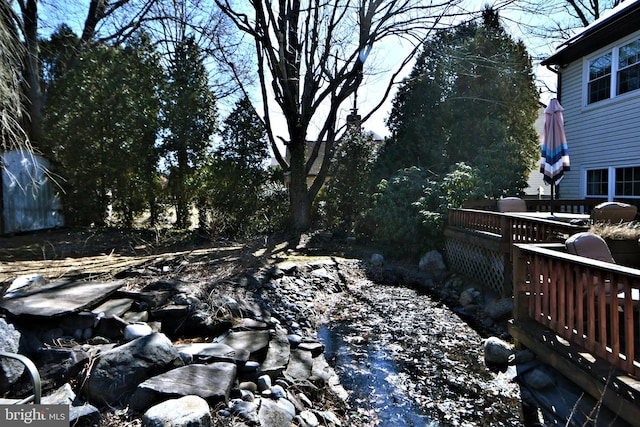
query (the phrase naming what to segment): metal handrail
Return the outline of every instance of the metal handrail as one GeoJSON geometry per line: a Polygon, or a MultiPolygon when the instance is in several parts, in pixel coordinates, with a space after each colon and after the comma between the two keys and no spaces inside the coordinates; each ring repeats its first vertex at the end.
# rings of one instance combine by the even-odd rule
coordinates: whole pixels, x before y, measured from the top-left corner
{"type": "Polygon", "coordinates": [[[22,404],[32,402],[35,404],[40,404],[41,400],[41,381],[39,373],[36,366],[30,359],[25,356],[16,353],[4,352],[0,351],[0,357],[5,357],[17,360],[23,364],[27,369],[31,377],[34,390],[34,394],[27,397],[21,400],[15,402],[14,404],[22,404]]]}

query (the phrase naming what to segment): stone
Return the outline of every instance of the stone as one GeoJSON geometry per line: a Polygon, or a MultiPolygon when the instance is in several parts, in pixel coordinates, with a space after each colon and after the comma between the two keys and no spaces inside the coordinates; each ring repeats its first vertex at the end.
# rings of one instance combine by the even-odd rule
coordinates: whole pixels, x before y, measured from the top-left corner
{"type": "Polygon", "coordinates": [[[257,393],[258,387],[256,383],[252,381],[244,381],[239,383],[238,388],[241,390],[245,390],[249,391],[253,393],[257,393]]]}
{"type": "Polygon", "coordinates": [[[126,399],[136,388],[142,382],[156,375],[183,364],[178,352],[173,346],[171,342],[164,334],[154,333],[137,339],[102,353],[93,365],[87,380],[84,394],[88,401],[99,406],[106,405],[114,405],[126,399]]]}
{"type": "Polygon", "coordinates": [[[288,334],[288,339],[290,346],[291,347],[295,348],[296,347],[302,342],[302,336],[301,336],[297,334],[290,334],[289,336],[288,334]]]}
{"type": "Polygon", "coordinates": [[[332,412],[330,411],[318,411],[317,410],[316,415],[322,418],[324,425],[329,425],[342,426],[342,424],[338,417],[332,412]]]}
{"type": "Polygon", "coordinates": [[[490,365],[508,365],[514,353],[514,351],[510,345],[497,337],[489,337],[484,343],[484,356],[485,364],[490,365]]]}
{"type": "Polygon", "coordinates": [[[307,351],[296,349],[291,349],[290,361],[285,372],[286,376],[298,380],[307,380],[312,375],[313,359],[311,353],[307,351]]]}
{"type": "Polygon", "coordinates": [[[143,302],[148,305],[149,308],[155,308],[166,304],[169,300],[172,294],[168,291],[156,290],[152,292],[138,291],[126,291],[120,290],[116,293],[119,296],[132,299],[137,302],[143,302]]]}
{"type": "Polygon", "coordinates": [[[237,350],[228,345],[220,343],[192,343],[188,344],[182,344],[176,345],[176,349],[181,353],[190,354],[194,360],[204,362],[230,362],[242,364],[248,361],[249,357],[249,352],[244,349],[239,349],[237,350]]]}
{"type": "Polygon", "coordinates": [[[135,324],[130,324],[125,327],[124,332],[124,340],[128,342],[133,340],[144,336],[151,335],[153,332],[152,328],[146,323],[133,323],[135,324]]]}
{"type": "Polygon", "coordinates": [[[276,401],[269,399],[262,399],[262,400],[258,414],[258,419],[261,427],[274,427],[291,426],[294,416],[285,408],[276,401]]]}
{"type": "Polygon", "coordinates": [[[307,410],[303,411],[299,414],[300,419],[308,426],[311,427],[317,427],[320,425],[319,421],[317,417],[313,412],[307,410]]]}
{"type": "Polygon", "coordinates": [[[127,321],[117,316],[109,315],[100,318],[97,326],[94,331],[95,335],[101,336],[112,339],[119,339],[123,337],[124,329],[127,325],[127,321]]]}
{"type": "Polygon", "coordinates": [[[92,312],[86,311],[81,311],[81,312],[64,316],[59,323],[59,327],[61,327],[65,334],[70,334],[70,331],[74,331],[79,329],[84,330],[88,328],[92,328],[96,327],[99,321],[100,317],[98,314],[92,312]]]}
{"type": "Polygon", "coordinates": [[[271,389],[271,393],[272,397],[277,399],[282,398],[286,398],[287,394],[283,387],[279,385],[274,385],[271,389]]]}
{"type": "Polygon", "coordinates": [[[296,413],[296,411],[295,407],[292,402],[285,398],[278,398],[274,395],[273,395],[276,400],[276,404],[282,409],[288,413],[291,417],[291,418],[295,417],[296,413]]]}
{"type": "Polygon", "coordinates": [[[490,318],[494,320],[500,320],[508,318],[512,314],[513,306],[513,300],[510,298],[504,298],[493,302],[489,304],[485,307],[485,311],[490,318]]]}
{"type": "Polygon", "coordinates": [[[432,250],[424,255],[419,262],[419,270],[423,272],[438,274],[446,270],[447,268],[445,264],[441,253],[436,250],[432,250]]]}
{"type": "Polygon", "coordinates": [[[78,400],[69,383],[66,383],[48,395],[42,397],[41,404],[46,405],[69,405],[69,425],[74,426],[91,426],[98,425],[102,417],[99,409],[92,405],[82,402],[78,400]]]}
{"type": "Polygon", "coordinates": [[[91,311],[96,314],[111,315],[121,317],[132,307],[134,300],[130,298],[112,298],[99,305],[91,311]]]}
{"type": "Polygon", "coordinates": [[[126,322],[130,323],[134,323],[147,322],[149,319],[149,312],[147,311],[139,311],[141,312],[133,311],[127,311],[122,317],[126,322]]]}
{"type": "Polygon", "coordinates": [[[324,345],[320,343],[316,342],[303,342],[297,347],[301,350],[309,351],[312,355],[312,357],[316,357],[320,355],[324,352],[324,345]]]}
{"type": "MultiPolygon", "coordinates": [[[[20,343],[21,335],[12,324],[6,322],[5,318],[0,318],[0,351],[11,353],[18,353],[20,343]]],[[[3,393],[8,391],[3,389],[10,384],[16,382],[23,372],[25,368],[23,364],[16,360],[3,357],[0,360],[0,379],[4,380],[0,382],[0,391],[3,393]]]]}
{"type": "Polygon", "coordinates": [[[257,387],[258,391],[262,391],[270,389],[272,385],[271,377],[268,375],[261,375],[258,379],[257,383],[257,387]]]}
{"type": "Polygon", "coordinates": [[[265,322],[254,319],[248,318],[241,318],[235,323],[231,329],[235,331],[259,330],[268,329],[269,327],[265,322]]]}
{"type": "Polygon", "coordinates": [[[35,289],[43,286],[47,284],[47,280],[40,274],[32,274],[28,275],[24,275],[16,277],[9,286],[6,290],[6,292],[3,297],[6,298],[14,298],[19,296],[24,295],[35,289]]]}
{"type": "Polygon", "coordinates": [[[376,267],[380,267],[384,265],[384,259],[383,255],[376,253],[374,254],[372,254],[370,260],[371,264],[376,267]]]}
{"type": "Polygon", "coordinates": [[[322,267],[315,269],[310,274],[314,277],[319,278],[325,281],[330,281],[334,280],[334,279],[330,273],[328,272],[326,268],[322,267]]]}
{"type": "Polygon", "coordinates": [[[277,328],[273,338],[269,342],[267,353],[265,359],[261,364],[259,372],[262,374],[267,374],[273,377],[280,375],[284,370],[289,362],[290,350],[289,340],[285,331],[281,328],[277,328]]]}
{"type": "Polygon", "coordinates": [[[221,343],[229,346],[237,350],[241,350],[245,349],[249,351],[251,358],[256,357],[262,353],[263,356],[268,347],[270,339],[270,332],[265,330],[259,330],[257,331],[233,331],[226,335],[220,342],[221,343]]]}
{"type": "Polygon", "coordinates": [[[239,417],[244,421],[250,424],[250,425],[254,425],[258,423],[258,412],[259,408],[258,404],[254,402],[250,402],[242,400],[235,400],[230,409],[231,414],[233,414],[239,417]]]}
{"type": "Polygon", "coordinates": [[[535,389],[540,390],[546,389],[551,387],[555,385],[555,381],[553,377],[543,370],[538,368],[533,369],[525,374],[526,379],[526,383],[535,389]]]}
{"type": "Polygon", "coordinates": [[[137,411],[141,411],[156,403],[164,398],[178,396],[198,396],[211,402],[227,402],[236,377],[237,369],[235,363],[217,362],[209,365],[194,364],[174,369],[162,374],[150,378],[138,385],[130,400],[131,407],[137,411]]]}
{"type": "Polygon", "coordinates": [[[463,291],[462,291],[459,297],[459,303],[463,308],[470,305],[477,304],[480,296],[480,292],[473,288],[469,288],[463,291]]]}
{"type": "Polygon", "coordinates": [[[185,396],[177,399],[168,400],[152,407],[146,411],[142,418],[142,425],[145,427],[190,427],[194,426],[205,427],[211,426],[212,422],[209,405],[203,398],[196,396],[185,396]]]}
{"type": "Polygon", "coordinates": [[[43,347],[33,356],[33,360],[38,369],[41,379],[43,389],[55,387],[68,381],[75,379],[89,361],[90,357],[88,353],[78,347],[70,348],[48,347],[43,347]]]}
{"type": "Polygon", "coordinates": [[[296,263],[292,262],[282,262],[277,265],[277,268],[285,274],[288,275],[292,275],[298,269],[298,265],[296,263]]]}

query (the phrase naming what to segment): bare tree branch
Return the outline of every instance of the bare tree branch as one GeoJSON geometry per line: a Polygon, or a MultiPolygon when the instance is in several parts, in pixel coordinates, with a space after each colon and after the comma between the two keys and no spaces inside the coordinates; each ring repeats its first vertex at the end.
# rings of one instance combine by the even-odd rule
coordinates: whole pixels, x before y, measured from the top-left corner
{"type": "MultiPolygon", "coordinates": [[[[431,0],[347,0],[339,2],[324,0],[284,0],[278,1],[252,0],[244,8],[227,0],[216,0],[216,3],[238,28],[253,40],[255,46],[265,123],[274,154],[283,168],[291,173],[291,195],[293,210],[300,209],[301,215],[293,211],[296,226],[304,228],[310,204],[324,182],[335,144],[343,127],[339,117],[345,101],[355,94],[366,76],[375,72],[367,60],[378,45],[395,40],[409,41],[417,47],[431,31],[444,23],[447,18],[453,20],[464,12],[456,9],[457,1],[431,0]],[[307,188],[306,175],[318,157],[321,146],[325,148],[324,159],[315,181],[307,188]],[[284,117],[286,129],[277,128],[270,110],[276,105],[284,117]],[[287,139],[288,159],[279,152],[278,138],[287,139]],[[308,140],[317,141],[307,153],[308,140]],[[318,130],[317,135],[310,135],[311,126],[318,130]]],[[[400,61],[375,107],[382,106],[398,74],[412,59],[407,58],[400,61]]],[[[409,55],[414,56],[418,48],[413,47],[409,55]]]]}

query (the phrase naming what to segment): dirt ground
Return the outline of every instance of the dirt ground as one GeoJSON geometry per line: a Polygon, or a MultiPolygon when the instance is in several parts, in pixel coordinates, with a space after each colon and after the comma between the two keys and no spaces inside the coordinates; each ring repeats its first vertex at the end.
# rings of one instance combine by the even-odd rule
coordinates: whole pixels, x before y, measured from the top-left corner
{"type": "Polygon", "coordinates": [[[37,273],[52,281],[62,277],[93,278],[127,277],[128,287],[141,286],[159,277],[193,281],[205,275],[221,284],[273,262],[294,259],[299,263],[327,256],[339,261],[342,291],[321,296],[326,306],[323,324],[317,324],[318,335],[327,338],[327,358],[341,378],[350,395],[343,425],[356,426],[438,425],[466,426],[485,425],[519,425],[521,416],[518,387],[503,375],[490,372],[482,363],[482,338],[491,331],[480,331],[456,315],[439,294],[426,292],[388,273],[394,269],[387,266],[378,276],[364,270],[362,260],[367,260],[373,250],[346,243],[313,237],[289,239],[284,236],[240,242],[212,241],[205,235],[164,232],[78,229],[61,229],[0,237],[0,285],[7,287],[16,276],[37,273]]]}

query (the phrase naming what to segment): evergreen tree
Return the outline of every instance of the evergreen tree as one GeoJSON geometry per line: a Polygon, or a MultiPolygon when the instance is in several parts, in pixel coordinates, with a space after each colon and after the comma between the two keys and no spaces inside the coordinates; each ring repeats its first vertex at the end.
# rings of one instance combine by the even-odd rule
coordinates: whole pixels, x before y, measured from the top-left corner
{"type": "Polygon", "coordinates": [[[159,61],[146,36],[141,35],[125,48],[101,45],[82,54],[76,67],[56,78],[51,84],[49,100],[45,115],[50,151],[63,179],[65,216],[67,224],[102,225],[106,223],[109,205],[125,225],[131,225],[135,216],[148,207],[156,175],[157,153],[154,146],[157,133],[159,108],[158,87],[163,78],[159,61]]]}
{"type": "Polygon", "coordinates": [[[255,214],[260,208],[259,194],[268,177],[265,162],[268,158],[268,148],[265,127],[248,98],[244,98],[236,103],[235,108],[224,121],[221,133],[222,141],[215,151],[207,172],[207,178],[200,181],[203,196],[201,201],[214,211],[213,225],[220,234],[235,235],[248,228],[255,214]]]}
{"type": "Polygon", "coordinates": [[[215,98],[208,84],[208,78],[201,51],[193,37],[189,37],[177,44],[172,63],[169,70],[169,81],[163,97],[163,124],[164,132],[161,148],[169,167],[169,195],[176,210],[176,227],[183,229],[190,227],[190,211],[195,193],[194,188],[188,184],[194,177],[194,172],[204,164],[211,145],[211,138],[216,129],[216,119],[215,98]]]}
{"type": "Polygon", "coordinates": [[[404,167],[417,166],[441,176],[449,172],[457,163],[465,162],[479,171],[479,180],[488,195],[518,194],[526,185],[527,174],[536,160],[539,141],[533,125],[538,113],[538,97],[530,59],[522,42],[513,41],[501,26],[496,12],[488,7],[483,14],[483,23],[469,22],[449,30],[444,30],[428,41],[410,76],[404,83],[395,99],[388,123],[393,135],[380,156],[376,171],[377,181],[404,167]]]}
{"type": "Polygon", "coordinates": [[[347,232],[352,232],[361,220],[369,203],[368,184],[371,168],[377,153],[377,147],[372,135],[363,133],[358,123],[350,125],[342,139],[338,142],[334,159],[330,167],[329,176],[324,197],[326,214],[329,225],[335,226],[347,232]]]}

